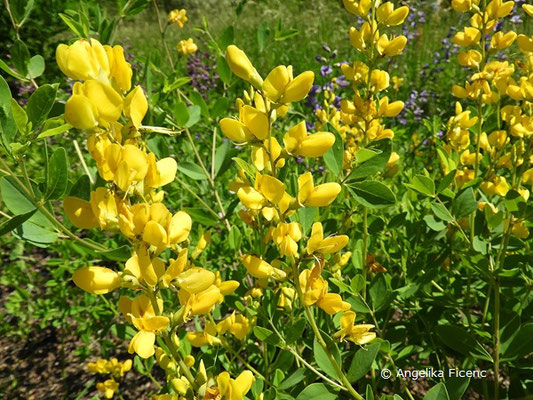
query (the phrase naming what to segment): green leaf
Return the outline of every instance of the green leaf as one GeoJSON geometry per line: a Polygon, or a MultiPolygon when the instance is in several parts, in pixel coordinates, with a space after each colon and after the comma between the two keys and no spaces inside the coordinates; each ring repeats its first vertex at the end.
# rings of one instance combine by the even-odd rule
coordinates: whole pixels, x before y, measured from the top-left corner
{"type": "Polygon", "coordinates": [[[281,390],[291,389],[304,379],[305,379],[305,375],[306,369],[304,368],[298,368],[278,386],[278,389],[281,390]]]}
{"type": "Polygon", "coordinates": [[[462,327],[451,325],[441,325],[436,327],[437,337],[446,345],[457,352],[471,357],[476,359],[480,359],[492,362],[492,358],[488,352],[484,349],[482,345],[478,342],[462,327]]]}
{"type": "Polygon", "coordinates": [[[207,177],[204,172],[202,168],[196,164],[195,164],[187,162],[186,163],[182,163],[178,164],[178,169],[184,174],[193,179],[198,180],[203,180],[207,179],[207,177]]]}
{"type": "Polygon", "coordinates": [[[58,238],[57,233],[37,224],[33,220],[32,222],[33,216],[14,231],[16,235],[25,240],[36,246],[41,247],[45,247],[49,244],[55,242],[58,238]]]}
{"type": "Polygon", "coordinates": [[[429,228],[437,232],[439,232],[445,229],[446,225],[441,221],[440,220],[436,220],[434,216],[432,215],[427,215],[423,218],[429,228]]]}
{"type": "Polygon", "coordinates": [[[266,328],[255,326],[253,330],[255,336],[261,341],[265,342],[269,344],[276,345],[280,343],[280,340],[276,333],[266,328]]]}
{"type": "Polygon", "coordinates": [[[318,211],[318,207],[306,207],[298,209],[298,214],[302,228],[302,233],[303,231],[304,237],[308,233],[317,215],[318,211]]]}
{"type": "Polygon", "coordinates": [[[367,180],[368,181],[356,182],[347,186],[356,201],[365,206],[371,208],[381,208],[394,205],[396,201],[395,195],[393,193],[388,187],[379,181],[367,180]]]}
{"type": "Polygon", "coordinates": [[[321,370],[331,377],[335,379],[340,379],[333,365],[328,357],[328,354],[331,354],[336,361],[338,365],[341,365],[341,356],[338,348],[335,342],[330,339],[324,333],[324,339],[327,345],[328,350],[327,354],[315,337],[313,345],[314,359],[321,370]]]}
{"type": "Polygon", "coordinates": [[[48,115],[56,99],[57,87],[47,84],[38,88],[31,96],[27,105],[27,112],[29,121],[32,122],[33,129],[35,129],[42,124],[48,115]]]}
{"type": "Polygon", "coordinates": [[[392,145],[391,144],[391,140],[381,140],[375,150],[363,149],[359,150],[356,154],[356,158],[359,164],[354,168],[350,174],[350,181],[368,177],[384,169],[390,157],[392,145]]]}
{"type": "Polygon", "coordinates": [[[380,345],[379,343],[373,343],[363,348],[360,348],[356,353],[353,358],[349,369],[347,375],[350,382],[355,382],[364,377],[371,367],[379,351],[380,345]]]}
{"type": "Polygon", "coordinates": [[[0,177],[0,193],[2,197],[2,200],[8,210],[17,215],[29,213],[37,208],[35,206],[26,192],[17,184],[15,180],[10,177],[0,177]]]}
{"type": "Polygon", "coordinates": [[[214,217],[214,215],[200,208],[186,208],[185,210],[191,217],[195,223],[199,223],[206,226],[213,226],[219,224],[219,219],[214,217]]]}
{"type": "Polygon", "coordinates": [[[335,176],[339,175],[343,169],[344,157],[344,146],[342,138],[334,127],[327,123],[326,129],[332,132],[335,137],[335,141],[332,147],[324,154],[323,158],[326,165],[329,171],[335,176]]]}
{"type": "Polygon", "coordinates": [[[475,198],[474,193],[472,188],[468,188],[460,193],[454,200],[452,206],[451,210],[456,219],[458,219],[468,215],[477,210],[477,203],[475,198]]]}
{"type": "MultiPolygon", "coordinates": [[[[15,78],[15,79],[27,82],[27,79],[11,68],[7,65],[4,61],[0,60],[0,69],[4,70],[7,74],[15,78]]],[[[0,77],[1,79],[1,75],[0,77]]]]}
{"type": "Polygon", "coordinates": [[[178,126],[182,127],[185,126],[190,118],[188,109],[186,105],[182,102],[178,102],[174,107],[174,117],[178,126]]]}
{"type": "Polygon", "coordinates": [[[367,384],[366,391],[366,400],[374,400],[374,395],[372,387],[370,384],[367,384]]]}
{"type": "Polygon", "coordinates": [[[441,193],[442,192],[452,183],[454,179],[456,174],[456,170],[453,170],[445,176],[439,184],[437,189],[437,193],[441,193]]]}
{"type": "Polygon", "coordinates": [[[209,109],[204,99],[198,92],[194,91],[190,93],[189,97],[192,102],[197,106],[199,106],[201,110],[201,114],[206,118],[210,118],[209,109]]]}
{"type": "Polygon", "coordinates": [[[268,24],[267,26],[267,21],[263,20],[259,26],[257,30],[257,41],[259,49],[261,53],[264,49],[267,42],[267,39],[269,35],[268,24]]]}
{"type": "Polygon", "coordinates": [[[409,188],[427,196],[431,197],[435,197],[435,185],[433,180],[423,175],[416,175],[412,180],[410,184],[404,184],[409,188]]]}
{"type": "Polygon", "coordinates": [[[36,55],[30,58],[28,65],[28,78],[33,79],[34,79],[40,76],[44,73],[45,69],[45,65],[44,58],[40,55],[36,55]]]}
{"type": "Polygon", "coordinates": [[[50,158],[47,182],[47,188],[45,198],[52,200],[57,200],[62,198],[67,188],[68,182],[68,168],[66,152],[64,148],[61,147],[56,149],[50,158]]]}
{"type": "Polygon", "coordinates": [[[18,130],[23,134],[27,133],[26,132],[27,127],[28,119],[27,115],[24,109],[20,106],[16,100],[12,99],[11,100],[11,107],[13,118],[17,127],[18,130]]]}
{"type": "Polygon", "coordinates": [[[77,37],[82,38],[86,38],[87,36],[83,25],[79,23],[69,16],[65,14],[59,12],[59,16],[68,27],[77,37]]]}
{"type": "Polygon", "coordinates": [[[13,116],[11,103],[12,101],[12,97],[10,89],[7,83],[1,75],[0,78],[0,134],[7,149],[7,145],[12,142],[17,130],[16,124],[13,116]]]}
{"type": "Polygon", "coordinates": [[[219,55],[217,59],[217,63],[216,70],[221,80],[227,85],[229,85],[231,78],[231,71],[229,66],[225,58],[219,55]]]}
{"type": "Polygon", "coordinates": [[[372,282],[370,287],[369,292],[372,302],[372,306],[374,311],[378,311],[383,307],[391,303],[395,296],[395,292],[392,292],[387,286],[387,284],[383,274],[379,274],[372,282]]]}
{"type": "Polygon", "coordinates": [[[131,326],[124,324],[115,324],[111,326],[110,331],[112,334],[123,340],[128,340],[132,339],[136,332],[131,326]]]}
{"type": "Polygon", "coordinates": [[[85,175],[80,176],[71,188],[69,194],[71,196],[77,197],[89,201],[90,199],[91,185],[89,176],[85,175]]]}
{"type": "Polygon", "coordinates": [[[297,396],[296,400],[336,400],[338,395],[330,393],[325,385],[321,383],[315,383],[308,386],[297,396]]]}
{"type": "Polygon", "coordinates": [[[507,360],[511,360],[525,356],[527,354],[533,353],[533,323],[526,323],[521,326],[519,331],[514,337],[508,346],[504,354],[503,353],[503,358],[507,360]]]}
{"type": "Polygon", "coordinates": [[[213,118],[219,118],[228,114],[231,103],[231,102],[228,98],[224,97],[221,97],[217,99],[217,100],[214,104],[211,111],[211,114],[213,118]]]}
{"type": "Polygon", "coordinates": [[[3,222],[0,226],[0,236],[4,235],[4,234],[8,233],[17,228],[25,222],[35,214],[36,210],[32,210],[32,211],[22,214],[14,216],[8,220],[3,222]]]}
{"type": "Polygon", "coordinates": [[[202,112],[201,106],[193,105],[188,107],[188,110],[189,118],[185,126],[185,127],[189,128],[193,126],[201,120],[201,116],[202,112]]]}
{"type": "Polygon", "coordinates": [[[452,377],[447,378],[445,383],[446,387],[450,400],[461,400],[470,383],[470,378],[452,377]]]}
{"type": "Polygon", "coordinates": [[[230,45],[234,43],[234,27],[232,26],[228,26],[224,31],[221,37],[219,42],[221,49],[225,49],[230,45]]]}
{"type": "Polygon", "coordinates": [[[180,77],[173,81],[175,82],[170,84],[165,79],[163,90],[162,88],[163,93],[168,93],[185,85],[191,81],[192,79],[188,77],[180,77]]]}
{"type": "Polygon", "coordinates": [[[216,149],[215,154],[215,163],[214,167],[215,177],[219,173],[226,159],[231,145],[229,141],[225,141],[216,149]]]}
{"type": "Polygon", "coordinates": [[[290,326],[287,330],[285,339],[287,343],[287,344],[291,344],[295,342],[299,339],[301,338],[302,334],[305,329],[306,324],[306,320],[304,318],[300,318],[290,326]]]}
{"type": "Polygon", "coordinates": [[[30,54],[26,45],[22,41],[17,39],[14,43],[11,52],[12,62],[16,69],[21,75],[26,76],[28,75],[28,66],[30,58],[30,54]]]}
{"type": "Polygon", "coordinates": [[[241,243],[242,239],[242,235],[240,231],[237,226],[233,225],[230,230],[228,237],[228,244],[230,248],[231,249],[236,250],[240,248],[241,243]]]}
{"type": "Polygon", "coordinates": [[[256,167],[251,164],[237,157],[233,157],[232,160],[235,161],[239,168],[243,169],[246,174],[251,179],[255,179],[256,167]]]}
{"type": "Polygon", "coordinates": [[[131,251],[132,251],[131,247],[127,245],[124,245],[117,248],[105,251],[98,251],[95,253],[109,260],[116,261],[124,261],[128,260],[131,256],[131,251]]]}
{"type": "Polygon", "coordinates": [[[446,387],[443,383],[438,383],[438,384],[428,391],[426,395],[424,396],[423,400],[450,400],[446,387]]]}
{"type": "Polygon", "coordinates": [[[40,133],[37,137],[37,139],[42,139],[64,133],[65,132],[72,128],[73,126],[67,123],[57,127],[45,130],[40,133]]]}
{"type": "Polygon", "coordinates": [[[454,220],[453,219],[449,211],[444,205],[440,203],[434,203],[433,201],[430,205],[431,208],[437,217],[447,222],[451,222],[454,220]]]}

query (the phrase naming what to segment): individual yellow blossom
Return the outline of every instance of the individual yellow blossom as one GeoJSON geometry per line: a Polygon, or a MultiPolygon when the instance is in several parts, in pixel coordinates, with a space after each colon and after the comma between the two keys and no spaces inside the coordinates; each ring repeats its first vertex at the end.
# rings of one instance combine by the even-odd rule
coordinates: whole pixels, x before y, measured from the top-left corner
{"type": "Polygon", "coordinates": [[[186,336],[191,345],[195,347],[199,347],[203,346],[207,344],[212,345],[217,345],[221,343],[220,339],[217,336],[217,328],[213,322],[209,321],[205,324],[203,332],[188,332],[186,336]]]}
{"type": "Polygon", "coordinates": [[[216,304],[220,302],[221,294],[220,290],[216,285],[211,285],[206,289],[197,293],[191,293],[184,289],[180,290],[178,293],[178,297],[181,305],[185,306],[185,313],[184,311],[185,318],[196,315],[205,314],[211,311],[216,304]]]}
{"type": "Polygon", "coordinates": [[[329,132],[319,132],[314,134],[308,135],[306,125],[304,121],[291,128],[285,135],[283,139],[285,149],[288,153],[296,156],[311,157],[321,157],[332,147],[335,141],[335,136],[329,132]]]}
{"type": "Polygon", "coordinates": [[[291,222],[289,223],[279,223],[276,227],[271,230],[270,235],[275,244],[277,245],[280,250],[281,257],[285,256],[292,257],[298,255],[298,246],[297,242],[302,238],[302,232],[300,224],[296,222],[291,222]]]}
{"type": "Polygon", "coordinates": [[[182,9],[178,10],[177,9],[170,11],[170,12],[168,16],[168,23],[172,24],[176,24],[181,28],[183,28],[184,24],[188,21],[188,18],[186,14],[187,13],[185,9],[182,9]]]}
{"type": "Polygon", "coordinates": [[[178,41],[177,48],[178,52],[183,55],[191,54],[197,51],[198,49],[197,45],[194,42],[193,38],[188,38],[190,39],[178,41]]]}
{"type": "Polygon", "coordinates": [[[368,343],[374,340],[376,336],[375,332],[370,332],[370,329],[374,328],[374,325],[370,324],[362,324],[354,325],[355,317],[355,313],[352,311],[345,311],[341,317],[340,321],[341,329],[333,336],[341,341],[344,340],[349,340],[353,342],[358,345],[363,345],[368,343]]]}
{"type": "Polygon", "coordinates": [[[76,285],[83,290],[93,294],[105,294],[121,286],[122,280],[118,273],[108,268],[99,266],[89,266],[87,267],[83,267],[76,270],[73,275],[73,280],[76,285]]]}
{"type": "Polygon", "coordinates": [[[255,323],[255,318],[249,319],[241,314],[235,314],[235,312],[228,316],[222,321],[217,324],[216,329],[219,334],[223,335],[227,332],[230,332],[233,336],[239,340],[243,340],[247,336],[249,335],[255,323]]]}
{"type": "Polygon", "coordinates": [[[217,376],[218,391],[223,399],[230,400],[243,400],[245,395],[250,389],[255,379],[251,371],[246,370],[239,375],[236,379],[231,378],[228,372],[223,372],[217,376]]]}
{"type": "Polygon", "coordinates": [[[522,221],[519,222],[514,224],[512,227],[511,231],[514,236],[520,239],[526,239],[529,235],[529,231],[522,221]]]}
{"type": "Polygon", "coordinates": [[[314,80],[314,73],[310,71],[303,72],[295,78],[293,78],[292,66],[278,66],[269,73],[262,86],[262,89],[267,97],[272,101],[278,103],[285,103],[297,102],[306,97],[310,90],[314,80]]]}
{"type": "Polygon", "coordinates": [[[307,244],[307,253],[310,254],[317,253],[326,254],[335,253],[339,251],[344,247],[345,247],[349,240],[348,236],[345,235],[333,236],[324,239],[323,234],[323,228],[321,222],[315,222],[312,227],[312,232],[307,244]]]}
{"type": "Polygon", "coordinates": [[[242,79],[250,83],[257,89],[261,89],[263,84],[263,80],[253,65],[244,52],[234,45],[229,45],[226,50],[226,59],[230,68],[233,73],[242,79]]]}
{"type": "Polygon", "coordinates": [[[283,271],[274,267],[264,260],[256,256],[250,254],[241,256],[241,261],[247,270],[253,277],[261,279],[267,278],[282,279],[286,278],[286,273],[283,271]]]}
{"type": "Polygon", "coordinates": [[[303,206],[311,207],[315,206],[320,207],[330,205],[336,198],[342,189],[340,185],[335,182],[322,184],[317,186],[314,185],[312,174],[309,171],[298,177],[298,186],[299,190],[298,195],[298,202],[303,206]]]}
{"type": "Polygon", "coordinates": [[[109,379],[104,382],[98,382],[96,386],[98,391],[103,393],[105,398],[109,399],[113,398],[115,392],[118,388],[119,384],[115,381],[113,379],[109,379]]]}

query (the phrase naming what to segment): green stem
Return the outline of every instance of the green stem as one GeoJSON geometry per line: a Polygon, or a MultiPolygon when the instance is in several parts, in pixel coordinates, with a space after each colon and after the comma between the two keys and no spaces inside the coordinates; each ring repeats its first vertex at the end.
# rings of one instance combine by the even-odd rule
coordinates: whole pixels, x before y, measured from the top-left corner
{"type": "Polygon", "coordinates": [[[500,344],[500,332],[499,334],[500,326],[500,288],[499,281],[500,280],[496,279],[494,285],[494,348],[493,352],[494,364],[494,399],[497,400],[499,399],[499,387],[500,385],[499,372],[500,356],[499,358],[500,344]]]}
{"type": "Polygon", "coordinates": [[[368,246],[368,240],[369,236],[368,231],[368,208],[363,206],[363,240],[362,263],[362,268],[363,284],[362,293],[363,299],[366,299],[366,289],[368,270],[367,258],[368,246]]]}
{"type": "Polygon", "coordinates": [[[323,338],[317,325],[314,317],[309,307],[304,304],[304,296],[299,281],[298,266],[294,259],[292,261],[292,266],[294,278],[294,282],[300,301],[302,304],[309,323],[319,344],[323,349],[334,369],[344,386],[355,399],[360,400],[365,400],[352,386],[344,373],[332,354],[323,338]]]}
{"type": "Polygon", "coordinates": [[[152,4],[153,4],[156,15],[157,20],[160,33],[162,42],[166,53],[167,58],[172,68],[173,70],[174,68],[174,63],[165,38],[165,34],[166,30],[162,25],[159,12],[159,8],[157,4],[157,0],[152,0],[152,4]]]}

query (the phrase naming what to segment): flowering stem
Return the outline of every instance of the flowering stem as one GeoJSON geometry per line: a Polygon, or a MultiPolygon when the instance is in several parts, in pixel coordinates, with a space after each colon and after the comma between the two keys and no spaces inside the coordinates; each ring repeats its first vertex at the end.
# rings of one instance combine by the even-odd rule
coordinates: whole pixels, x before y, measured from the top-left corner
{"type": "Polygon", "coordinates": [[[74,147],[84,170],[88,177],[92,186],[95,182],[92,176],[89,171],[88,167],[81,152],[79,145],[76,139],[74,139],[73,142],[74,147]]]}
{"type": "Polygon", "coordinates": [[[157,0],[152,0],[152,4],[153,4],[156,15],[157,20],[162,42],[169,62],[173,70],[174,68],[174,63],[172,57],[165,39],[165,32],[166,30],[162,25],[160,17],[159,10],[157,3],[157,0]]]}
{"type": "Polygon", "coordinates": [[[500,327],[500,287],[498,278],[496,278],[494,284],[494,349],[493,353],[494,361],[494,398],[495,400],[499,399],[499,361],[500,333],[499,335],[500,327]]]}
{"type": "Polygon", "coordinates": [[[369,238],[368,229],[368,208],[363,206],[363,242],[362,261],[363,283],[362,295],[364,300],[366,297],[366,285],[368,269],[367,260],[368,236],[369,238]]]}
{"type": "Polygon", "coordinates": [[[319,344],[323,349],[334,369],[338,376],[341,380],[345,387],[355,399],[360,400],[365,400],[351,385],[349,381],[339,365],[333,356],[322,336],[318,327],[315,319],[309,307],[304,304],[304,296],[299,282],[298,265],[293,258],[291,261],[294,278],[294,282],[300,301],[302,304],[309,323],[319,344]]]}

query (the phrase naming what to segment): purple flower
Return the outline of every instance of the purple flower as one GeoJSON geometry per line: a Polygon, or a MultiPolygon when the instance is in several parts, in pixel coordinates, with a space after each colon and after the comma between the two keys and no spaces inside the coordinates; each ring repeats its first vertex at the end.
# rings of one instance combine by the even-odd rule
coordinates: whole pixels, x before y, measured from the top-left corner
{"type": "Polygon", "coordinates": [[[333,70],[330,65],[325,65],[320,68],[320,74],[324,77],[332,73],[333,71],[333,70]]]}

